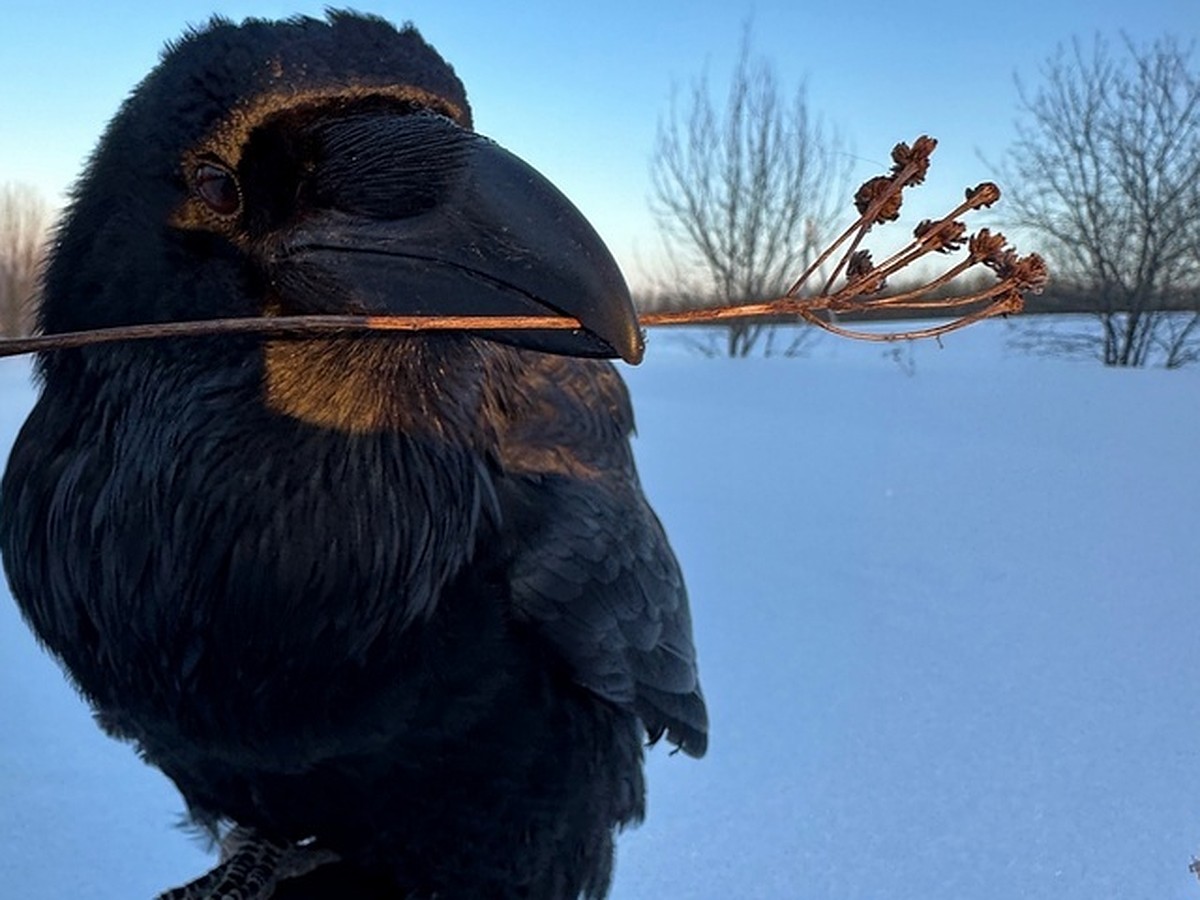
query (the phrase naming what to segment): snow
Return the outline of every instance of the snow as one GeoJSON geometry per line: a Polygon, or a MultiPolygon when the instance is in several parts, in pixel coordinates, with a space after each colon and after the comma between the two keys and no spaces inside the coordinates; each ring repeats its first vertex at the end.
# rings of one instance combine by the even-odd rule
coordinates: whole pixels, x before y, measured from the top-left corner
{"type": "MultiPolygon", "coordinates": [[[[880,347],[825,339],[804,359],[710,360],[687,351],[680,335],[655,334],[644,366],[626,371],[638,411],[640,472],[687,572],[713,729],[709,755],[699,762],[658,749],[650,753],[650,814],[645,825],[622,836],[614,898],[1026,898],[1195,898],[1198,886],[1187,866],[1200,849],[1200,662],[1195,635],[1197,587],[1200,583],[1198,369],[1133,371],[1006,354],[1003,325],[988,322],[894,360],[880,347]]],[[[211,862],[197,842],[175,828],[182,806],[166,779],[96,729],[86,709],[1,596],[0,624],[0,894],[33,900],[141,898],[200,873],[211,862]]],[[[7,447],[32,401],[27,362],[1,361],[0,447],[7,447]]]]}

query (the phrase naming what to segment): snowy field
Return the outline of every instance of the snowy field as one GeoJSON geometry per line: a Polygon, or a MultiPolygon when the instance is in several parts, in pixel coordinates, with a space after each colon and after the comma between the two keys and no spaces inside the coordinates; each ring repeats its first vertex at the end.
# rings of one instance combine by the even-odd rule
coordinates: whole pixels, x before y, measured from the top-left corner
{"type": "MultiPolygon", "coordinates": [[[[1089,364],[1007,356],[1003,325],[988,323],[918,349],[904,368],[878,347],[826,339],[805,359],[711,360],[684,351],[675,337],[656,334],[643,367],[627,371],[638,411],[641,474],[687,572],[712,723],[711,750],[703,761],[651,753],[649,821],[621,841],[615,898],[815,898],[1166,900],[1200,897],[1189,863],[1200,850],[1200,370],[1120,372],[1089,364]]],[[[211,860],[176,827],[181,804],[166,780],[96,730],[82,704],[31,639],[6,594],[0,597],[0,897],[27,900],[138,900],[203,871],[211,860]]],[[[0,456],[33,400],[26,362],[0,360],[0,456]]]]}

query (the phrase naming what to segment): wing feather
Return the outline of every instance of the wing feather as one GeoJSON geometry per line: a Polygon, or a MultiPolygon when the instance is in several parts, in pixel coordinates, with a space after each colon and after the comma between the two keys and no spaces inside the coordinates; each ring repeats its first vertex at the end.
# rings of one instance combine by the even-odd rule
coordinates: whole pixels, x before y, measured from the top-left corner
{"type": "Polygon", "coordinates": [[[501,452],[498,492],[515,617],[531,625],[567,664],[577,682],[605,699],[635,710],[653,741],[663,735],[690,755],[702,756],[707,745],[707,714],[699,681],[687,594],[680,569],[661,525],[642,493],[629,446],[633,425],[628,397],[619,376],[610,364],[515,352],[505,359],[521,366],[516,376],[496,380],[520,385],[520,389],[498,399],[495,410],[501,452]]]}

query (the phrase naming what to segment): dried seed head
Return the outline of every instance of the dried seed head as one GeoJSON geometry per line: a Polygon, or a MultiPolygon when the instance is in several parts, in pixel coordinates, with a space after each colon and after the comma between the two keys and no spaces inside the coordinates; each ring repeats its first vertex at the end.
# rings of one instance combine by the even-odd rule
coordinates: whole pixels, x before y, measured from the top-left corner
{"type": "Polygon", "coordinates": [[[909,166],[913,166],[914,170],[904,182],[905,186],[922,184],[928,171],[931,155],[937,145],[936,139],[923,135],[916,140],[911,147],[905,143],[899,143],[893,148],[892,157],[894,164],[892,170],[893,176],[900,174],[902,170],[909,166]]]}
{"type": "Polygon", "coordinates": [[[1006,239],[1002,233],[992,234],[989,229],[983,228],[969,237],[968,248],[969,255],[973,262],[980,262],[990,258],[1003,249],[1006,239]]]}
{"type": "Polygon", "coordinates": [[[966,199],[974,208],[989,207],[1000,199],[1001,193],[999,187],[991,182],[983,182],[973,188],[969,187],[965,191],[966,199]]]}
{"type": "Polygon", "coordinates": [[[1031,291],[1040,293],[1049,279],[1048,270],[1043,259],[1035,253],[1020,258],[1014,248],[1003,247],[994,251],[982,260],[983,264],[992,269],[1001,280],[1011,281],[1017,292],[1031,291]]]}
{"type": "Polygon", "coordinates": [[[932,250],[944,253],[954,252],[962,248],[966,233],[966,225],[960,221],[953,221],[936,228],[939,224],[927,219],[922,221],[914,228],[913,235],[918,241],[932,250]]]}
{"type": "Polygon", "coordinates": [[[1015,282],[1015,287],[1018,292],[1025,291],[1031,291],[1035,293],[1041,293],[1049,279],[1048,269],[1042,257],[1035,252],[1017,260],[1012,271],[1012,276],[1015,282]]]}
{"type": "Polygon", "coordinates": [[[983,264],[992,269],[1001,280],[1008,280],[1013,278],[1017,266],[1019,262],[1019,258],[1015,250],[1003,246],[983,259],[983,264]]]}
{"type": "Polygon", "coordinates": [[[847,264],[846,273],[847,286],[852,287],[853,295],[872,294],[881,291],[886,285],[886,278],[876,270],[869,250],[862,249],[854,252],[850,257],[847,264]]]}
{"type": "Polygon", "coordinates": [[[871,224],[897,220],[902,203],[902,192],[890,176],[876,176],[863,183],[855,194],[854,203],[860,215],[865,215],[874,202],[888,194],[872,220],[871,224]]]}
{"type": "Polygon", "coordinates": [[[847,280],[852,280],[867,274],[874,267],[870,250],[863,249],[854,252],[849,259],[846,271],[847,280]]]}

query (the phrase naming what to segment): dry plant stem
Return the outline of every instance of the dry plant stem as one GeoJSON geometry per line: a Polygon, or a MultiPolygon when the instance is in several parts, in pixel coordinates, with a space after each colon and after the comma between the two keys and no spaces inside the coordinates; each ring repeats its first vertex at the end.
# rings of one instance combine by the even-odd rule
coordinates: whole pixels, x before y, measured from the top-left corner
{"type": "MultiPolygon", "coordinates": [[[[944,310],[948,313],[1011,293],[1014,289],[1012,284],[1002,281],[972,294],[933,300],[917,300],[928,288],[922,288],[892,297],[873,299],[847,298],[840,294],[804,298],[784,297],[759,303],[715,308],[682,310],[647,314],[640,317],[641,324],[647,327],[689,325],[746,317],[765,316],[798,315],[812,322],[808,315],[827,310],[838,312],[867,312],[878,309],[944,310]]],[[[993,315],[1012,313],[1018,310],[1008,308],[989,313],[993,315]]],[[[969,265],[964,261],[962,269],[954,274],[961,274],[969,265]]],[[[818,319],[812,324],[827,325],[824,320],[818,319]]],[[[929,284],[937,287],[940,279],[929,284]]],[[[880,340],[877,335],[869,340],[880,340]]]]}
{"type": "MultiPolygon", "coordinates": [[[[862,216],[860,219],[847,228],[837,239],[828,246],[792,285],[784,295],[790,297],[796,295],[811,276],[830,258],[840,245],[861,229],[862,223],[862,216]]],[[[855,244],[844,255],[847,260],[855,248],[855,244]]],[[[882,198],[879,205],[882,206],[882,198]]]]}
{"type": "Polygon", "coordinates": [[[457,331],[537,329],[571,330],[582,327],[577,319],[566,317],[499,316],[363,316],[307,315],[233,318],[136,325],[0,340],[0,357],[51,350],[75,348],[118,341],[146,340],[170,337],[190,337],[232,334],[254,334],[278,337],[310,337],[341,332],[453,330],[457,331]]]}
{"type": "Polygon", "coordinates": [[[913,339],[941,334],[956,329],[939,326],[934,330],[927,329],[889,334],[857,331],[834,326],[815,314],[824,310],[866,312],[876,309],[901,310],[943,310],[949,315],[962,308],[992,300],[990,305],[970,315],[968,324],[993,316],[1019,312],[1019,308],[1011,298],[1014,288],[1010,283],[998,282],[992,286],[968,295],[935,300],[909,299],[922,295],[922,290],[909,292],[901,298],[883,298],[876,300],[846,300],[837,295],[805,298],[784,297],[762,303],[716,308],[653,313],[642,316],[641,323],[647,327],[697,324],[745,317],[797,315],[809,323],[845,337],[859,337],[871,341],[913,339]]]}
{"type": "MultiPolygon", "coordinates": [[[[857,231],[853,239],[824,285],[821,294],[828,294],[836,280],[846,268],[851,257],[855,253],[871,227],[868,220],[857,225],[857,231]]],[[[876,203],[881,206],[886,196],[876,203]]],[[[875,204],[867,211],[870,212],[875,209],[875,204]]]]}
{"type": "Polygon", "coordinates": [[[828,305],[822,302],[830,298],[806,298],[802,300],[791,297],[784,297],[773,300],[750,304],[701,309],[688,309],[644,314],[639,317],[640,324],[645,327],[688,325],[755,317],[800,315],[802,309],[819,310],[827,309],[828,305]]]}
{"type": "Polygon", "coordinates": [[[859,340],[875,342],[896,342],[904,340],[915,340],[939,337],[991,317],[1019,312],[1021,308],[1020,299],[1011,299],[1011,295],[984,308],[941,325],[901,332],[866,332],[847,328],[822,320],[807,310],[802,310],[799,315],[811,324],[843,337],[859,340]]]}
{"type": "MultiPolygon", "coordinates": [[[[950,282],[978,263],[973,260],[967,259],[961,261],[938,277],[914,289],[885,297],[870,300],[858,301],[859,305],[871,308],[926,308],[922,305],[912,306],[909,302],[926,295],[950,282]]],[[[945,306],[951,302],[960,305],[975,302],[980,297],[973,297],[972,299],[948,298],[944,300],[927,301],[931,304],[945,306]]],[[[835,297],[844,296],[840,291],[835,297]]],[[[853,297],[858,293],[853,293],[846,298],[853,297]]]]}

